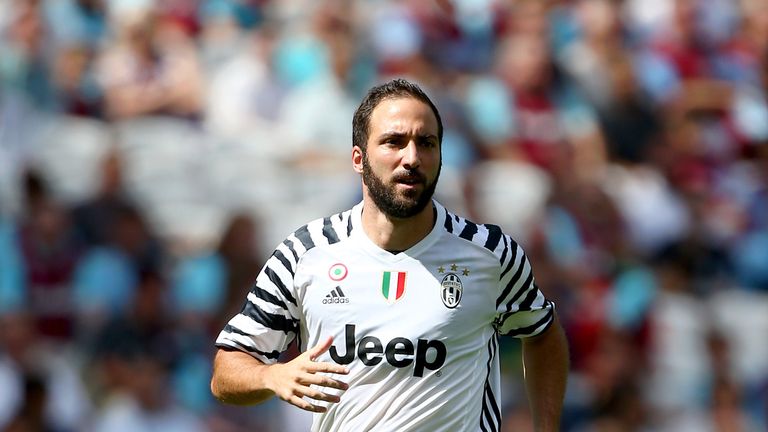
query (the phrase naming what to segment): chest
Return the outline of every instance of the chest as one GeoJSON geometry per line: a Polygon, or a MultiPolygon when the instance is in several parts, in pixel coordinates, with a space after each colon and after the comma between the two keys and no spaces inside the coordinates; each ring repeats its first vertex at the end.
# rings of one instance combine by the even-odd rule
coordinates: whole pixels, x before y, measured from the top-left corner
{"type": "Polygon", "coordinates": [[[495,314],[496,285],[494,275],[489,272],[484,261],[470,257],[453,260],[423,258],[419,260],[409,258],[386,263],[360,254],[338,254],[326,253],[307,263],[306,276],[298,288],[301,303],[303,323],[310,335],[322,332],[343,336],[353,325],[356,339],[366,336],[376,337],[385,345],[388,340],[403,338],[416,342],[420,339],[450,340],[491,323],[495,314]]]}

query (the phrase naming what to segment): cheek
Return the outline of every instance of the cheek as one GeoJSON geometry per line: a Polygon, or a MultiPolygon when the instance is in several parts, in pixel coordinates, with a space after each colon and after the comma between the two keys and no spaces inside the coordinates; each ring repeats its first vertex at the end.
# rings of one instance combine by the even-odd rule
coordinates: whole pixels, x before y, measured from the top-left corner
{"type": "Polygon", "coordinates": [[[369,160],[369,164],[376,173],[380,174],[384,174],[393,172],[399,166],[398,162],[398,158],[394,154],[388,153],[384,153],[375,155],[375,157],[369,160]]]}
{"type": "Polygon", "coordinates": [[[364,161],[363,166],[364,171],[367,171],[368,175],[372,175],[381,180],[382,181],[386,181],[391,173],[391,169],[389,172],[383,164],[380,158],[369,158],[364,161]]]}
{"type": "Polygon", "coordinates": [[[439,153],[438,155],[425,159],[425,168],[428,169],[431,174],[436,175],[440,170],[441,165],[442,161],[439,153]]]}

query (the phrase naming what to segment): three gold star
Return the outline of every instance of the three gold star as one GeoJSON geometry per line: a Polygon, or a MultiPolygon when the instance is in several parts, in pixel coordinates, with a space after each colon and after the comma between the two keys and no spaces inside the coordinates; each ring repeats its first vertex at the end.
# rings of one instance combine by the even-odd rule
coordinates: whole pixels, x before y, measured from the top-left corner
{"type": "MultiPolygon", "coordinates": [[[[451,264],[450,267],[450,271],[452,272],[456,272],[459,270],[459,266],[456,264],[451,264]]],[[[465,276],[469,276],[470,272],[470,270],[466,267],[461,270],[462,275],[465,276]]],[[[442,274],[446,272],[446,268],[442,265],[437,268],[438,273],[442,274]]]]}

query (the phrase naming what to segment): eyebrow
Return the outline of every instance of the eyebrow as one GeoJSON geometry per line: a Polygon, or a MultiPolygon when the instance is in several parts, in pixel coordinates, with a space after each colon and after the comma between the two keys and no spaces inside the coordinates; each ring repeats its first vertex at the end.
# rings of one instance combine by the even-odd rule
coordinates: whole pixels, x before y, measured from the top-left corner
{"type": "MultiPolygon", "coordinates": [[[[385,132],[379,136],[379,141],[391,138],[402,138],[407,136],[410,134],[399,132],[385,132]]],[[[417,134],[417,138],[424,140],[435,139],[433,140],[438,140],[437,136],[430,134],[417,134]]]]}

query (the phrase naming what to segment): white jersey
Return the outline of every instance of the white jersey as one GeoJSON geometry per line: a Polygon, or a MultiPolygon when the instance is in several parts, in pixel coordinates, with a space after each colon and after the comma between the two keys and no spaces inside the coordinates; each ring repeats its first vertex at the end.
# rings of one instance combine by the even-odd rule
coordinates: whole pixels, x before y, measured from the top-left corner
{"type": "Polygon", "coordinates": [[[268,364],[273,363],[295,337],[302,351],[333,335],[333,346],[317,360],[348,365],[351,374],[338,378],[350,384],[338,403],[328,405],[328,412],[314,415],[312,431],[499,431],[501,422],[498,336],[505,333],[521,338],[539,334],[552,323],[554,304],[543,296],[535,284],[529,263],[521,248],[495,225],[480,225],[454,215],[435,202],[436,224],[427,236],[405,252],[393,254],[376,246],[364,233],[361,223],[362,203],[343,213],[311,222],[288,237],[271,255],[249,295],[241,313],[232,318],[217,339],[216,346],[241,350],[268,364]]]}

